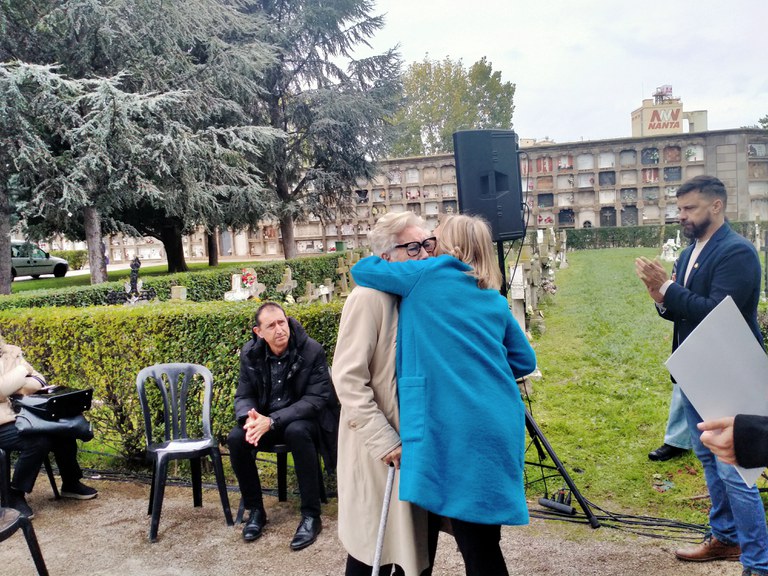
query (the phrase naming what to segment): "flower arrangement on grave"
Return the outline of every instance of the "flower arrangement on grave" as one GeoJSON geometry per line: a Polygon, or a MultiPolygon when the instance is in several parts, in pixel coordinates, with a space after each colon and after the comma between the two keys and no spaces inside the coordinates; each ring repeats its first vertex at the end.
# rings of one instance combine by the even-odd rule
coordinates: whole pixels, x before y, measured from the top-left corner
{"type": "Polygon", "coordinates": [[[248,289],[252,288],[255,284],[257,280],[257,276],[256,276],[255,272],[249,269],[242,269],[241,281],[243,288],[248,289]]]}

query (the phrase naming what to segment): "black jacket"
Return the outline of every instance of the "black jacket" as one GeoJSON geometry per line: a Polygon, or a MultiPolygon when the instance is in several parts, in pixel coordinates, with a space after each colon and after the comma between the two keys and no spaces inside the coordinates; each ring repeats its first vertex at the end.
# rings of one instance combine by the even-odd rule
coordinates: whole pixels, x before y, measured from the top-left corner
{"type": "Polygon", "coordinates": [[[734,444],[736,459],[739,465],[746,468],[755,468],[768,466],[768,417],[763,416],[738,414],[735,418],[734,429],[734,444]]]}
{"type": "Polygon", "coordinates": [[[325,353],[321,345],[309,336],[299,322],[289,316],[290,336],[288,348],[288,370],[285,383],[286,389],[292,400],[291,404],[273,413],[268,412],[270,393],[270,370],[267,361],[268,346],[265,340],[255,335],[243,348],[240,355],[240,374],[234,402],[236,419],[239,425],[243,425],[251,408],[262,414],[270,416],[274,420],[276,429],[282,429],[295,420],[317,420],[320,430],[320,442],[319,451],[323,457],[326,470],[334,470],[336,464],[339,406],[331,381],[325,353]]]}

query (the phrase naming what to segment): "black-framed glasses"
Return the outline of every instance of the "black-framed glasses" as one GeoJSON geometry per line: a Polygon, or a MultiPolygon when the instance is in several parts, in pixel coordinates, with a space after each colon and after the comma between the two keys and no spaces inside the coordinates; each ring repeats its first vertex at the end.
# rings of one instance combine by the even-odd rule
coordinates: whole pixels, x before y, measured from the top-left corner
{"type": "Polygon", "coordinates": [[[394,246],[397,248],[404,248],[409,256],[413,257],[418,255],[422,248],[428,253],[432,253],[436,246],[437,239],[433,236],[425,239],[421,242],[415,241],[394,246]]]}

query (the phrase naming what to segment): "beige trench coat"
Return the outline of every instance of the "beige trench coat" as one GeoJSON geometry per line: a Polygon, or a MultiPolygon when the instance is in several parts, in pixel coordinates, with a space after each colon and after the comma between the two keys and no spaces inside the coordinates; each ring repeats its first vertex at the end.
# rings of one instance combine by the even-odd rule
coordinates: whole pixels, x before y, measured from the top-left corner
{"type": "Polygon", "coordinates": [[[21,349],[16,346],[6,344],[0,341],[0,425],[15,421],[15,414],[12,409],[9,399],[10,395],[18,393],[25,394],[30,394],[40,389],[43,385],[38,381],[26,376],[34,375],[42,379],[41,375],[24,359],[21,349]]]}
{"type": "MultiPolygon", "coordinates": [[[[338,518],[339,538],[349,554],[367,565],[373,565],[379,522],[389,467],[381,459],[400,445],[399,431],[399,414],[395,374],[395,348],[398,314],[396,297],[364,287],[355,287],[346,301],[342,314],[332,368],[333,381],[341,406],[338,446],[339,456],[337,472],[339,509],[338,518]]],[[[417,576],[428,566],[427,543],[427,513],[420,508],[398,499],[399,472],[395,477],[381,564],[399,564],[408,576],[417,576]]]]}

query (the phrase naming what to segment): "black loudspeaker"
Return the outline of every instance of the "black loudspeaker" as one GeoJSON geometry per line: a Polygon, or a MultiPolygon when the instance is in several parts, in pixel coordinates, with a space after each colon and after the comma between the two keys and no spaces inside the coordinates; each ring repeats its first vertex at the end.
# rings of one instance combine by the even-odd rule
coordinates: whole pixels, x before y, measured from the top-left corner
{"type": "Polygon", "coordinates": [[[469,130],[454,132],[453,137],[459,208],[461,213],[484,217],[491,226],[494,241],[514,240],[524,236],[524,225],[521,181],[517,139],[515,132],[510,130],[469,130]]]}

